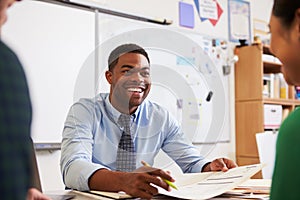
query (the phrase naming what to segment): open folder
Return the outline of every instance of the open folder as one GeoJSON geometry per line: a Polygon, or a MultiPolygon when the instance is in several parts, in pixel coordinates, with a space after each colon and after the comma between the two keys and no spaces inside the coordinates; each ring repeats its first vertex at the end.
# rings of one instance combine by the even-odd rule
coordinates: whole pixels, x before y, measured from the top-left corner
{"type": "MultiPolygon", "coordinates": [[[[159,193],[165,195],[182,199],[208,199],[222,194],[240,185],[249,179],[263,168],[263,164],[255,164],[253,165],[248,165],[235,168],[231,169],[226,172],[214,172],[196,173],[192,173],[182,174],[176,177],[175,176],[176,183],[178,190],[173,190],[173,189],[169,192],[163,189],[158,187],[159,193]]],[[[126,194],[122,192],[116,193],[112,192],[94,191],[90,191],[90,193],[108,197],[116,199],[121,199],[132,198],[131,196],[126,194]]]]}

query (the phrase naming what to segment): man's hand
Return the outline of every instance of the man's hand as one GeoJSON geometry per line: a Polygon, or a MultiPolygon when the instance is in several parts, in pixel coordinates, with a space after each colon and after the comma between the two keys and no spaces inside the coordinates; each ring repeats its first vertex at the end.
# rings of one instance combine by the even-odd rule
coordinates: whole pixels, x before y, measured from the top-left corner
{"type": "Polygon", "coordinates": [[[151,199],[154,195],[158,194],[158,189],[154,186],[158,186],[164,189],[169,191],[170,189],[169,185],[164,181],[161,179],[165,179],[170,181],[172,182],[176,181],[169,175],[169,173],[163,170],[151,167],[145,166],[139,168],[131,173],[125,173],[123,177],[122,178],[124,181],[122,190],[128,194],[135,197],[139,197],[145,199],[151,199]]]}
{"type": "Polygon", "coordinates": [[[89,180],[89,184],[90,190],[112,191],[113,192],[123,191],[130,195],[134,197],[138,197],[144,199],[151,199],[155,195],[159,193],[157,187],[160,187],[166,190],[170,190],[170,186],[166,182],[161,179],[164,179],[172,182],[176,181],[169,175],[169,173],[163,170],[147,166],[143,166],[131,172],[112,171],[105,169],[100,169],[91,176],[89,180]]]}
{"type": "Polygon", "coordinates": [[[225,172],[229,169],[237,167],[237,164],[233,161],[229,159],[225,158],[219,158],[212,161],[212,162],[206,165],[205,166],[202,170],[202,172],[217,171],[221,171],[225,172]]]}

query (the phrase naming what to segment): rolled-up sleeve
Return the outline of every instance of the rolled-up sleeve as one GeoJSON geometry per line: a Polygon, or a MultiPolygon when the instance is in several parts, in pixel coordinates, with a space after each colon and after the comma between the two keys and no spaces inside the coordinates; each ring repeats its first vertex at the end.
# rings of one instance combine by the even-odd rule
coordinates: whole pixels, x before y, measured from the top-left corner
{"type": "Polygon", "coordinates": [[[61,153],[61,160],[60,164],[64,182],[67,187],[83,191],[89,190],[88,181],[90,176],[97,170],[101,168],[106,168],[106,167],[92,162],[93,148],[94,143],[93,136],[95,112],[95,105],[92,101],[88,100],[80,100],[79,102],[74,104],[71,108],[69,112],[64,126],[61,153]]]}

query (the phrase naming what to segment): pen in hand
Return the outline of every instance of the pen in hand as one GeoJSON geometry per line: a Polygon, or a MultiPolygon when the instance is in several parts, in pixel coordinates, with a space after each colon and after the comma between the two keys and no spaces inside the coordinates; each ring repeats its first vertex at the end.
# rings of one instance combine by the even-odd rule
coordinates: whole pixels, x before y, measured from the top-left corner
{"type": "MultiPolygon", "coordinates": [[[[171,187],[177,190],[178,190],[178,189],[174,183],[168,180],[162,178],[163,181],[165,182],[171,187]]],[[[147,162],[143,161],[140,162],[145,166],[150,167],[151,167],[147,162]]]]}

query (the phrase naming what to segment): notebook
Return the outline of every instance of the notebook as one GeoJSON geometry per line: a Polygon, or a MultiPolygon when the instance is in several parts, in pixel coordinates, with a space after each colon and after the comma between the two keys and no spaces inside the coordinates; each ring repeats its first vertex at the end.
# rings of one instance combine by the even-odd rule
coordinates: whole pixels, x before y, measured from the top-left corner
{"type": "MultiPolygon", "coordinates": [[[[30,147],[32,162],[31,160],[32,166],[32,182],[31,186],[43,192],[40,179],[38,167],[36,157],[33,141],[31,139],[30,144],[31,147],[30,147]]],[[[46,196],[47,196],[53,200],[67,200],[71,199],[75,197],[75,195],[69,194],[62,194],[46,194],[46,196]]]]}

